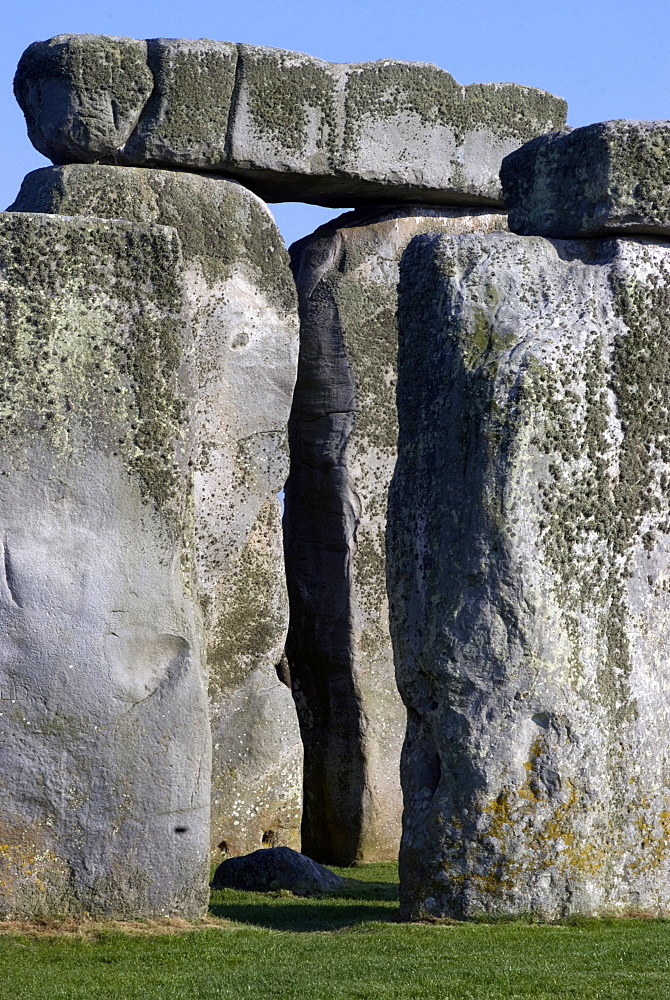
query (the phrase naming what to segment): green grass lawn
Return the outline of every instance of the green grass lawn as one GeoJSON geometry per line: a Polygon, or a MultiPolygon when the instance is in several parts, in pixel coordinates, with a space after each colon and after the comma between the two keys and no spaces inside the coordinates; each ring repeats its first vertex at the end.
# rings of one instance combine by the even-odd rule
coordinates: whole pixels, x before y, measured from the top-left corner
{"type": "Polygon", "coordinates": [[[210,926],[178,933],[124,933],[117,929],[89,927],[85,934],[0,934],[0,998],[10,1000],[211,1000],[248,997],[261,1000],[481,1000],[670,1000],[670,920],[596,920],[549,926],[516,922],[489,924],[415,925],[397,924],[397,875],[395,865],[369,865],[354,869],[334,869],[350,880],[344,889],[324,899],[299,899],[283,893],[266,896],[229,890],[212,893],[210,926]]]}

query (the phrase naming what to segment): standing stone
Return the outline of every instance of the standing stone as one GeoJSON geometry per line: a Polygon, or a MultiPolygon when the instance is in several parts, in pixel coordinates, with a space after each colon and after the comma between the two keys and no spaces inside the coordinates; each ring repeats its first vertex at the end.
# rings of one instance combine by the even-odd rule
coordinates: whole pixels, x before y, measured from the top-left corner
{"type": "Polygon", "coordinates": [[[281,236],[266,205],[236,182],[181,172],[93,165],[41,169],[28,175],[13,208],[150,221],[173,226],[181,236],[184,254],[185,284],[198,384],[196,416],[198,447],[193,463],[197,582],[204,611],[213,739],[212,847],[230,854],[249,853],[266,841],[298,847],[302,791],[302,745],[290,690],[276,675],[289,625],[278,494],[286,478],[288,467],[286,433],[297,364],[298,330],[295,290],[281,236]]]}
{"type": "Polygon", "coordinates": [[[5,917],[90,913],[112,917],[199,916],[206,912],[209,814],[210,739],[205,682],[200,660],[201,626],[193,570],[194,545],[189,468],[193,442],[190,418],[196,389],[190,328],[185,322],[180,245],[174,229],[102,220],[2,213],[0,217],[0,332],[3,362],[0,392],[2,448],[0,490],[0,913],[5,917]]]}
{"type": "Polygon", "coordinates": [[[670,902],[670,779],[668,665],[670,649],[670,418],[667,401],[670,390],[670,246],[648,240],[554,241],[501,234],[417,238],[406,251],[401,270],[399,309],[399,452],[389,499],[388,553],[391,624],[399,685],[408,708],[408,730],[401,763],[405,807],[401,862],[401,909],[405,918],[531,913],[551,919],[573,912],[667,912],[670,902]]]}
{"type": "Polygon", "coordinates": [[[568,132],[553,133],[530,142],[504,159],[501,172],[506,204],[510,210],[510,229],[520,234],[564,238],[585,237],[610,233],[632,234],[641,233],[670,236],[670,121],[618,121],[601,122],[568,132]]]}
{"type": "Polygon", "coordinates": [[[293,246],[291,252],[300,301],[301,347],[298,381],[290,425],[291,471],[286,489],[285,544],[291,615],[287,652],[305,748],[305,808],[302,831],[304,852],[319,860],[343,864],[397,857],[402,807],[399,780],[399,760],[406,715],[395,685],[386,596],[384,547],[387,489],[395,465],[397,430],[395,391],[397,337],[396,314],[399,258],[414,234],[425,232],[457,233],[505,228],[505,216],[480,210],[388,207],[379,210],[346,214],[293,246]]]}
{"type": "Polygon", "coordinates": [[[142,42],[91,35],[70,35],[32,44],[20,59],[14,88],[35,146],[56,163],[100,161],[135,166],[165,166],[216,172],[239,179],[267,201],[296,201],[335,206],[368,205],[371,201],[502,206],[499,170],[503,157],[538,135],[565,127],[566,102],[544,91],[511,83],[458,84],[448,72],[430,64],[388,60],[353,64],[325,62],[305,54],[268,47],[207,40],[157,39],[142,42]]]}

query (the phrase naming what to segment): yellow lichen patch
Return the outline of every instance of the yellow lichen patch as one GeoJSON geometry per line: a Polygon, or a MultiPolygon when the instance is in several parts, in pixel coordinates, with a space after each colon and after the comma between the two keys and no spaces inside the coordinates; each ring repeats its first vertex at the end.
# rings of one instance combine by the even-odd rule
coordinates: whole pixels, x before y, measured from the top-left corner
{"type": "Polygon", "coordinates": [[[455,879],[460,885],[466,880],[477,885],[481,891],[498,898],[506,896],[543,873],[559,875],[580,883],[601,876],[610,859],[607,845],[579,834],[577,829],[586,807],[580,800],[580,793],[572,781],[565,779],[559,798],[549,793],[542,781],[539,764],[553,748],[546,736],[538,736],[534,741],[524,768],[527,774],[526,780],[518,787],[507,785],[494,797],[482,804],[482,813],[491,818],[487,828],[479,834],[476,854],[486,861],[486,873],[469,870],[467,875],[456,875],[455,879]],[[490,853],[490,844],[496,844],[494,854],[490,853]]]}
{"type": "Polygon", "coordinates": [[[17,882],[32,881],[35,887],[41,892],[46,892],[47,885],[42,876],[48,868],[58,864],[59,859],[47,850],[40,851],[36,850],[36,845],[23,843],[10,844],[4,843],[0,845],[0,893],[7,895],[13,894],[17,882]]]}
{"type": "Polygon", "coordinates": [[[628,870],[633,878],[647,873],[666,873],[670,864],[670,803],[665,798],[662,809],[652,805],[647,797],[642,797],[637,804],[637,813],[633,816],[632,825],[637,832],[636,855],[628,865],[628,870]]]}

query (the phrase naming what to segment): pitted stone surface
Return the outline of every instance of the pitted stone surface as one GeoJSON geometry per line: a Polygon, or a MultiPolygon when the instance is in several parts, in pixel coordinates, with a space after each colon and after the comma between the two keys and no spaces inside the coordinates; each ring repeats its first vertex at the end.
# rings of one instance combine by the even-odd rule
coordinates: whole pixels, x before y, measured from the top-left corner
{"type": "Polygon", "coordinates": [[[387,546],[390,616],[399,685],[409,713],[402,765],[405,814],[401,856],[401,907],[404,917],[534,913],[543,917],[635,909],[666,913],[669,907],[670,758],[666,741],[657,738],[670,724],[667,668],[670,645],[670,511],[669,507],[670,247],[648,239],[565,242],[492,233],[454,238],[419,237],[408,247],[401,266],[399,309],[399,452],[390,494],[387,546]]]}
{"type": "Polygon", "coordinates": [[[146,41],[148,62],[155,84],[137,129],[118,155],[119,162],[131,165],[159,165],[184,168],[215,169],[224,157],[230,106],[235,83],[237,48],[236,44],[202,39],[196,41],[181,39],[154,39],[146,41]]]}
{"type": "Polygon", "coordinates": [[[286,847],[279,847],[256,851],[244,857],[237,857],[223,862],[216,870],[212,884],[213,889],[231,888],[240,890],[260,892],[276,891],[280,889],[288,890],[299,896],[311,896],[333,891],[344,886],[344,879],[306,856],[286,847]]]}
{"type": "Polygon", "coordinates": [[[506,157],[501,168],[501,178],[512,231],[520,234],[564,238],[586,237],[608,233],[670,235],[670,123],[666,121],[642,121],[618,120],[591,125],[568,132],[559,132],[538,138],[506,157]]]}
{"type": "Polygon", "coordinates": [[[301,312],[301,348],[298,380],[290,425],[291,471],[286,490],[285,543],[292,620],[286,649],[305,744],[305,811],[303,821],[303,850],[319,860],[338,863],[396,858],[398,848],[402,807],[399,780],[399,756],[405,729],[405,711],[397,692],[388,626],[384,552],[387,489],[395,464],[397,428],[395,397],[397,334],[396,317],[399,258],[408,242],[419,232],[458,233],[506,228],[505,215],[476,210],[389,207],[345,214],[291,247],[301,312]]]}
{"type": "Polygon", "coordinates": [[[62,35],[30,45],[21,58],[14,83],[15,95],[26,116],[31,143],[56,163],[89,162],[113,155],[129,138],[152,91],[153,77],[147,62],[147,42],[121,37],[85,34],[81,35],[62,35]]]}
{"type": "Polygon", "coordinates": [[[93,165],[41,169],[28,175],[13,209],[131,219],[172,225],[181,236],[185,264],[184,282],[198,383],[196,414],[198,450],[192,461],[197,582],[204,611],[214,747],[212,819],[212,848],[225,842],[227,853],[245,853],[260,846],[265,833],[276,842],[298,847],[302,789],[302,751],[297,719],[288,689],[278,679],[275,667],[282,655],[289,620],[277,494],[288,473],[286,430],[297,366],[298,328],[295,290],[283,242],[267,206],[240,185],[224,179],[181,172],[93,165]]]}
{"type": "Polygon", "coordinates": [[[190,421],[196,386],[188,324],[184,322],[183,272],[179,241],[174,229],[101,220],[4,213],[0,214],[0,332],[3,360],[0,394],[2,450],[0,485],[0,760],[0,913],[4,917],[83,912],[124,918],[171,914],[197,918],[206,911],[211,751],[205,680],[200,660],[200,614],[194,593],[193,548],[189,464],[193,442],[190,421]]]}
{"type": "Polygon", "coordinates": [[[430,64],[386,60],[356,64],[327,63],[304,54],[272,48],[224,42],[159,39],[135,45],[144,46],[155,87],[145,93],[145,105],[134,132],[99,130],[99,109],[136,107],[140,90],[132,74],[105,75],[97,70],[98,53],[123,40],[87,36],[63,36],[31,46],[20,61],[14,90],[28,121],[29,135],[39,150],[58,163],[92,160],[138,166],[165,166],[217,172],[238,178],[267,201],[300,201],[339,207],[388,200],[449,204],[502,205],[498,172],[503,156],[536,136],[565,126],[566,102],[546,92],[510,83],[459,85],[448,72],[430,64]],[[50,80],[53,47],[59,47],[57,93],[85,94],[85,99],[69,100],[67,115],[51,101],[41,100],[42,79],[50,80]]]}

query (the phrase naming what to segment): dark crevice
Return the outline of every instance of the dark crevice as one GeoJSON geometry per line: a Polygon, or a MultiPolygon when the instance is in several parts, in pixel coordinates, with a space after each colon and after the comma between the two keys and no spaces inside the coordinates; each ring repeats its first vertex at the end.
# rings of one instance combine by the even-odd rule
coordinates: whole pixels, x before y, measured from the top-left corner
{"type": "Polygon", "coordinates": [[[306,239],[291,247],[292,265],[299,291],[302,332],[297,382],[289,425],[290,471],[285,494],[284,534],[290,617],[286,653],[304,747],[304,805],[302,827],[302,851],[317,861],[347,865],[360,857],[366,798],[365,750],[363,743],[364,720],[354,676],[351,643],[350,557],[355,541],[359,502],[341,458],[355,419],[350,404],[356,397],[356,387],[344,346],[337,306],[323,277],[336,262],[332,242],[306,239]],[[330,372],[327,384],[323,373],[330,372]]]}

